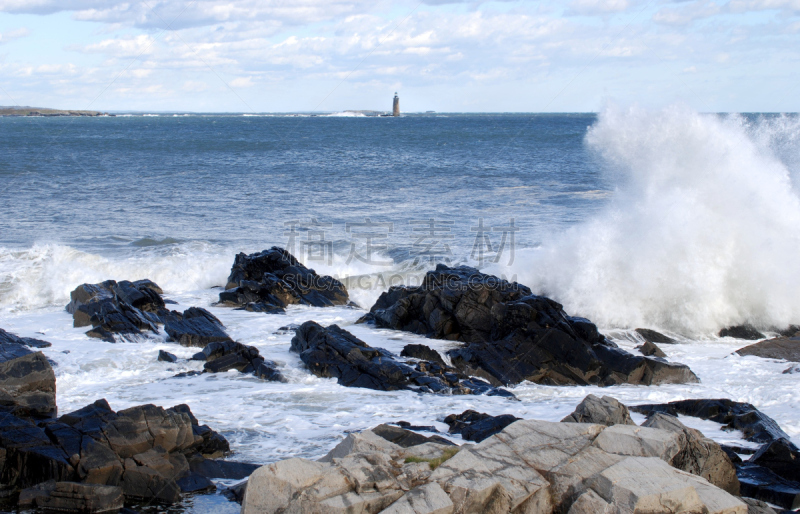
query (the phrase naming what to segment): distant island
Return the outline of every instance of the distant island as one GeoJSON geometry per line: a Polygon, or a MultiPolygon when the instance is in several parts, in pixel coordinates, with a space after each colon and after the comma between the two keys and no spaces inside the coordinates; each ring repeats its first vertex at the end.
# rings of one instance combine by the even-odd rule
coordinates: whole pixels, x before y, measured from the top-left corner
{"type": "Polygon", "coordinates": [[[105,116],[114,116],[104,112],[84,110],[64,110],[45,108],[27,107],[29,106],[19,107],[0,106],[0,116],[20,117],[24,116],[43,117],[74,116],[90,117],[105,116]]]}

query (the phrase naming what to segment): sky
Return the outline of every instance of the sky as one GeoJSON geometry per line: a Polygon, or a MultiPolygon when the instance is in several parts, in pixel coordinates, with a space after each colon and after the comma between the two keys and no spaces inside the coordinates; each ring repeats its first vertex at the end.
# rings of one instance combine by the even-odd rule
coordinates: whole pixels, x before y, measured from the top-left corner
{"type": "Polygon", "coordinates": [[[800,112],[800,0],[582,0],[552,1],[365,0],[0,0],[0,104],[111,111],[276,112],[339,111],[349,109],[389,110],[396,90],[404,112],[597,112],[610,102],[656,108],[678,102],[702,112],[800,112]]]}

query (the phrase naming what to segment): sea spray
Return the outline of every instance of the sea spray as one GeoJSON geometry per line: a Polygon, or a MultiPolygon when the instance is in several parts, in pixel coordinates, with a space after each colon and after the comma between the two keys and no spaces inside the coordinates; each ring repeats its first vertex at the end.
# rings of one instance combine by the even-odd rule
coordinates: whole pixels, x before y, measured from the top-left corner
{"type": "Polygon", "coordinates": [[[123,256],[103,256],[79,250],[69,246],[56,244],[38,244],[26,249],[0,248],[0,310],[22,310],[68,303],[70,291],[82,283],[95,283],[107,280],[135,280],[149,278],[171,292],[179,292],[204,289],[225,284],[235,252],[203,242],[194,242],[162,247],[153,247],[136,251],[123,256]]]}
{"type": "Polygon", "coordinates": [[[586,134],[586,144],[596,153],[604,170],[613,177],[617,189],[611,202],[595,217],[553,237],[538,250],[529,251],[515,266],[522,282],[563,302],[569,312],[581,314],[606,327],[660,326],[693,335],[714,333],[722,327],[747,322],[762,327],[782,327],[800,320],[800,201],[792,183],[790,167],[797,167],[799,125],[794,118],[759,118],[752,122],[740,116],[702,115],[678,105],[656,112],[608,107],[586,134]]]}

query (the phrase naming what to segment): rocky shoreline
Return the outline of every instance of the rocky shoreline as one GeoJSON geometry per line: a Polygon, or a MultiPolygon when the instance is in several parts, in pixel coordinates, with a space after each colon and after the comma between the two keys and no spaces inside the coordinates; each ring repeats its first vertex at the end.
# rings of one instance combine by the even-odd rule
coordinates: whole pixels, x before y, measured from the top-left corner
{"type": "MultiPolygon", "coordinates": [[[[230,444],[210,427],[200,424],[185,404],[167,408],[147,404],[114,412],[105,399],[57,417],[55,365],[39,351],[50,343],[0,331],[0,494],[9,504],[70,512],[97,512],[122,509],[140,500],[168,504],[180,501],[182,494],[214,491],[213,478],[251,479],[225,492],[232,500],[242,502],[242,512],[543,512],[773,512],[758,499],[786,509],[800,508],[800,452],[776,423],[751,405],[724,400],[700,400],[633,406],[629,409],[648,416],[640,428],[633,423],[628,408],[610,397],[589,396],[561,423],[519,419],[511,414],[494,416],[471,410],[430,421],[443,422],[466,443],[458,446],[429,427],[381,425],[349,436],[320,460],[291,459],[261,467],[221,459],[230,453],[230,444]],[[711,420],[743,432],[747,440],[763,445],[757,450],[720,445],[682,424],[678,415],[711,420]]],[[[621,349],[588,320],[568,315],[561,305],[522,286],[469,268],[440,266],[428,273],[419,287],[390,287],[359,322],[362,326],[403,331],[452,342],[442,353],[424,344],[408,344],[398,353],[372,346],[337,325],[308,321],[285,329],[294,333],[290,346],[311,375],[336,379],[341,386],[438,395],[485,395],[517,399],[507,388],[524,381],[551,386],[598,386],[694,383],[700,379],[685,365],[668,361],[660,347],[675,341],[648,328],[636,330],[643,341],[638,355],[621,349]]],[[[88,327],[87,336],[111,343],[156,340],[201,349],[190,360],[203,361],[203,370],[175,375],[238,371],[266,381],[287,382],[283,365],[263,358],[257,348],[235,341],[218,318],[202,307],[171,311],[160,287],[150,280],[81,284],[72,293],[68,309],[75,327],[88,327]]],[[[343,283],[309,269],[280,247],[237,257],[217,305],[270,316],[283,314],[289,304],[312,307],[353,306],[343,283]]],[[[795,333],[787,334],[738,351],[767,358],[796,359],[795,333]]],[[[180,362],[177,356],[161,349],[157,360],[180,362]]]]}

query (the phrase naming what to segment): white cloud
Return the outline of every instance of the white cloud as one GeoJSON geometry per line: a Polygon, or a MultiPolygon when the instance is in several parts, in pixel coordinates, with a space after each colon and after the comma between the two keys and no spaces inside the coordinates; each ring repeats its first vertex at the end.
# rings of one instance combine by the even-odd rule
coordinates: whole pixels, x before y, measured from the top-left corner
{"type": "Polygon", "coordinates": [[[8,43],[12,41],[29,35],[30,33],[29,29],[24,27],[0,33],[0,44],[8,43]]]}
{"type": "Polygon", "coordinates": [[[236,88],[245,88],[252,87],[254,84],[251,77],[240,77],[233,80],[229,83],[230,86],[236,88]]]}
{"type": "Polygon", "coordinates": [[[684,25],[700,19],[708,18],[716,15],[722,12],[722,8],[718,4],[711,0],[699,0],[674,7],[665,7],[659,10],[653,17],[653,21],[660,24],[677,25],[684,25]]]}
{"type": "Polygon", "coordinates": [[[605,15],[625,11],[631,6],[629,0],[573,0],[568,4],[567,15],[605,15]]]}
{"type": "MultiPolygon", "coordinates": [[[[563,4],[551,1],[505,4],[432,0],[420,6],[415,0],[367,2],[363,0],[205,0],[93,1],[89,0],[35,1],[0,0],[0,11],[39,13],[68,11],[72,27],[94,27],[79,41],[63,41],[64,52],[81,52],[79,59],[52,58],[43,53],[35,59],[5,56],[3,74],[0,84],[16,83],[28,90],[54,91],[52,84],[61,79],[64,91],[93,98],[113,77],[120,76],[103,96],[113,102],[108,109],[139,102],[207,102],[212,107],[222,94],[233,97],[216,76],[233,79],[228,83],[250,103],[263,110],[310,109],[344,79],[329,102],[358,90],[348,109],[371,94],[383,95],[382,88],[415,88],[435,97],[451,99],[470,87],[480,87],[485,101],[514,102],[510,87],[549,87],[545,95],[549,99],[568,84],[562,98],[579,98],[569,92],[636,84],[635,92],[643,94],[669,82],[670,76],[654,76],[653,69],[666,69],[687,82],[737,66],[761,66],[771,58],[782,60],[785,73],[790,75],[800,61],[799,22],[792,10],[800,0],[700,0],[645,3],[641,0],[573,0],[564,11],[563,4]],[[762,15],[754,18],[737,12],[767,9],[781,10],[781,16],[762,15]],[[80,67],[58,67],[69,61],[82,63],[80,67]],[[134,98],[136,92],[148,91],[149,98],[134,98]],[[315,98],[302,105],[291,98],[315,98]],[[637,15],[645,4],[650,6],[646,16],[637,15]],[[265,102],[289,102],[285,107],[265,102]],[[162,30],[177,17],[169,31],[162,30]],[[699,67],[704,73],[691,76],[699,67]],[[271,86],[269,95],[259,94],[271,86]]],[[[36,29],[24,43],[39,41],[36,29]]],[[[232,108],[242,108],[240,99],[232,98],[232,108]]],[[[7,41],[8,31],[0,36],[0,43],[7,41]]],[[[769,72],[761,80],[769,84],[769,72]]]]}

